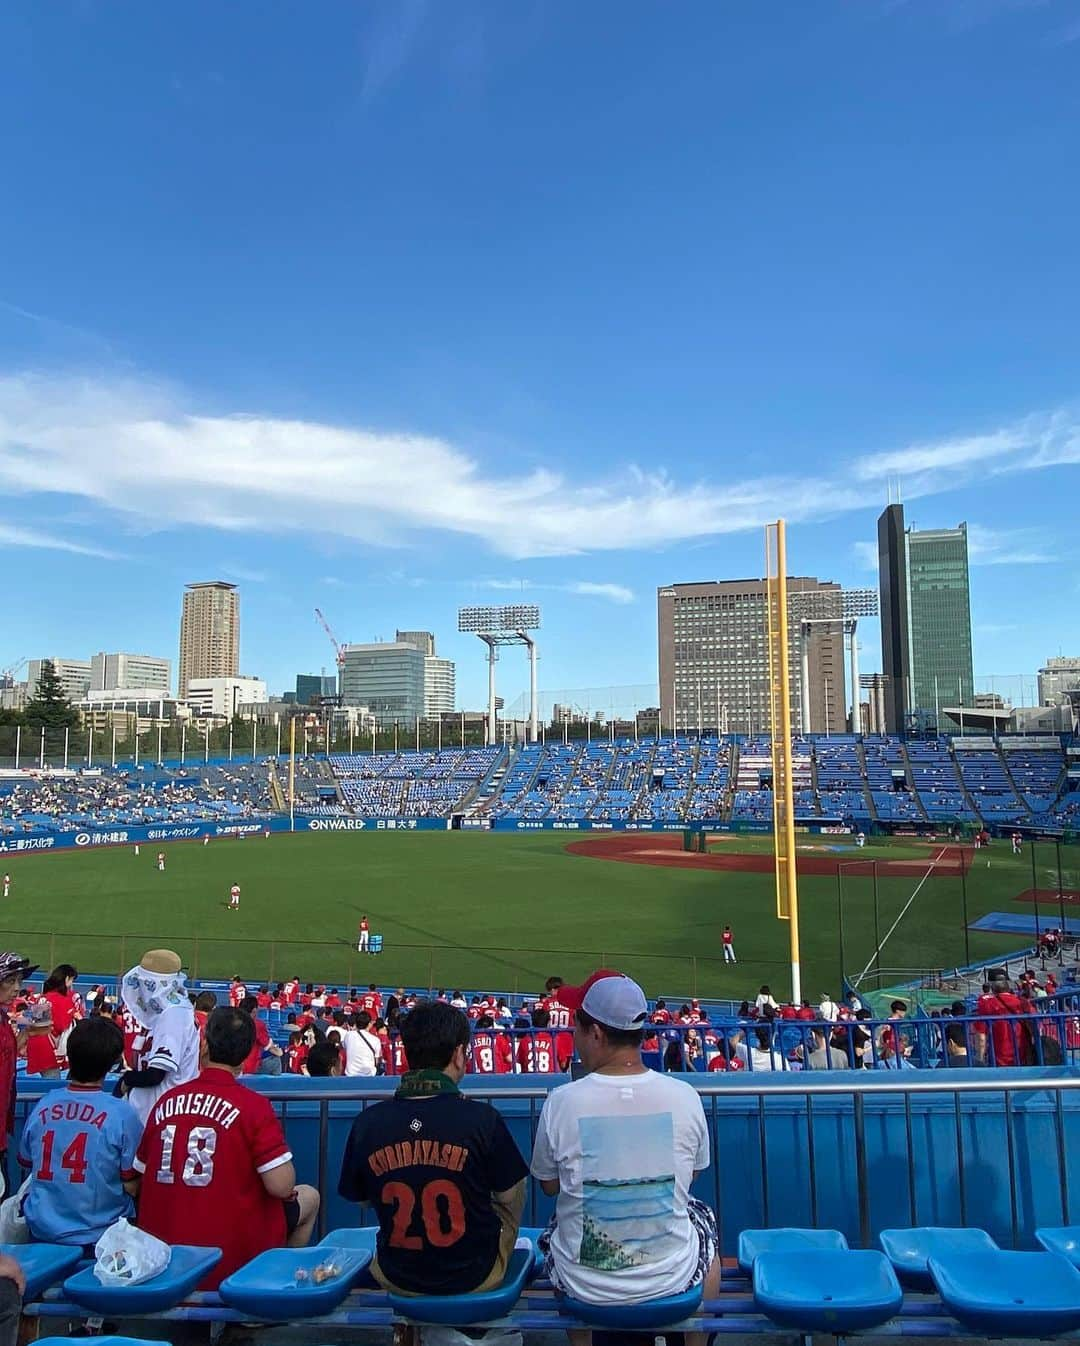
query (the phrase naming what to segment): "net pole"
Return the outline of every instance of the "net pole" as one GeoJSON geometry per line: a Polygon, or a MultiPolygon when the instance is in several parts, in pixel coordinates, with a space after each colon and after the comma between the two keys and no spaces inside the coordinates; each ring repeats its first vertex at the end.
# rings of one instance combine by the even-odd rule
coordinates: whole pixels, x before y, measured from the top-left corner
{"type": "Polygon", "coordinates": [[[296,739],[296,720],[294,715],[290,720],[289,765],[288,775],[290,826],[290,832],[295,831],[295,761],[296,739]]]}

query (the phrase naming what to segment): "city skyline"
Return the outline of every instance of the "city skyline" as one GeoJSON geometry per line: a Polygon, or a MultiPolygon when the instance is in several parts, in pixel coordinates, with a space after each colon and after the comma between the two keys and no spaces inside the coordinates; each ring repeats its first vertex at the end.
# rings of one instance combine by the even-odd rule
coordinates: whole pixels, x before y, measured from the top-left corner
{"type": "MultiPolygon", "coordinates": [[[[484,704],[483,652],[453,629],[457,606],[520,594],[545,604],[540,689],[656,684],[654,592],[661,585],[760,575],[764,521],[788,519],[791,573],[825,576],[850,589],[874,584],[875,518],[898,490],[917,530],[969,526],[975,683],[1034,672],[1050,655],[1067,654],[1078,588],[1074,521],[1080,448],[1074,297],[1080,266],[1071,235],[1080,186],[1066,170],[1080,148],[1075,99],[1080,52],[1068,3],[826,1],[737,8],[690,0],[675,13],[602,1],[591,7],[401,4],[306,17],[274,5],[261,21],[196,0],[174,21],[149,7],[13,0],[0,14],[4,110],[35,132],[10,146],[8,184],[21,209],[0,217],[0,245],[12,263],[0,297],[0,554],[20,583],[8,613],[0,667],[47,650],[88,659],[95,650],[145,650],[176,661],[174,594],[197,573],[243,586],[243,667],[279,691],[335,662],[312,611],[320,606],[344,643],[367,643],[401,629],[433,630],[457,670],[459,705],[484,704]]],[[[860,622],[861,668],[879,669],[877,624],[860,622]]],[[[507,664],[507,703],[528,684],[507,664]]]]}

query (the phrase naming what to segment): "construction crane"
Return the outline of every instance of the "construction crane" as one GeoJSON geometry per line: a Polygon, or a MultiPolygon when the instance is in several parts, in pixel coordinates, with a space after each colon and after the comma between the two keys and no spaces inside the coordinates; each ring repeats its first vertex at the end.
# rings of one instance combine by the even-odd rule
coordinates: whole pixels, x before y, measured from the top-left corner
{"type": "Polygon", "coordinates": [[[15,677],[21,672],[28,662],[28,658],[25,656],[8,667],[0,670],[0,685],[13,685],[15,677]]]}
{"type": "Polygon", "coordinates": [[[321,610],[317,606],[314,611],[317,619],[324,630],[334,649],[339,675],[343,672],[345,659],[344,649],[339,642],[321,610]]]}

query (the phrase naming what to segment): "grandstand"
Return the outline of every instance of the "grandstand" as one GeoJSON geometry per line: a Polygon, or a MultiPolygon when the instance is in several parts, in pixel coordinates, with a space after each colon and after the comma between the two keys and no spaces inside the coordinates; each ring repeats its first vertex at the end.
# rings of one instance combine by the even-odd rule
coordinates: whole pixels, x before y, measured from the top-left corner
{"type": "MultiPolygon", "coordinates": [[[[613,827],[700,825],[764,830],[772,819],[770,740],[765,736],[724,738],[653,739],[536,744],[519,747],[297,757],[294,768],[294,813],[307,818],[448,820],[458,814],[471,826],[584,824],[613,827]]],[[[837,824],[860,830],[932,830],[957,827],[1052,832],[1075,829],[1080,819],[1080,766],[1069,770],[1065,744],[1057,738],[903,740],[895,736],[798,737],[793,743],[793,778],[796,818],[803,824],[837,824]]],[[[0,833],[10,836],[57,835],[85,828],[268,819],[288,812],[288,763],[270,758],[253,761],[108,768],[5,772],[0,775],[0,833]]]]}

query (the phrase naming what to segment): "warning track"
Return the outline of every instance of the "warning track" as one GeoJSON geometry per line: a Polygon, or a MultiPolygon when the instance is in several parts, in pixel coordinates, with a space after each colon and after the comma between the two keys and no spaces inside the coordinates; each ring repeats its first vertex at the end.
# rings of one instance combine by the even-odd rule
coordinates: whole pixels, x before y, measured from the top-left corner
{"type": "MultiPolygon", "coordinates": [[[[568,853],[595,859],[676,868],[765,874],[774,872],[774,860],[770,853],[711,852],[704,854],[683,851],[679,835],[648,833],[633,834],[621,833],[576,840],[565,847],[568,853]]],[[[930,870],[930,877],[956,878],[970,866],[970,851],[961,847],[928,847],[927,857],[876,861],[877,873],[882,878],[922,877],[930,870]]],[[[875,868],[872,860],[853,860],[840,855],[826,856],[799,854],[797,860],[798,874],[810,876],[835,876],[838,864],[843,864],[845,877],[869,877],[875,868]]]]}

